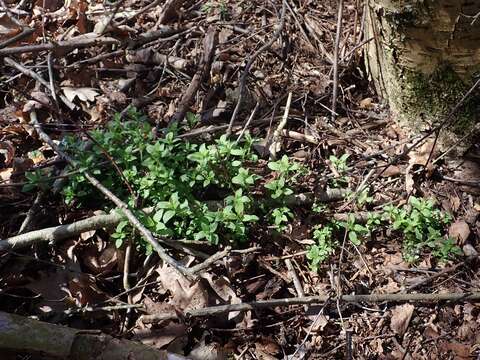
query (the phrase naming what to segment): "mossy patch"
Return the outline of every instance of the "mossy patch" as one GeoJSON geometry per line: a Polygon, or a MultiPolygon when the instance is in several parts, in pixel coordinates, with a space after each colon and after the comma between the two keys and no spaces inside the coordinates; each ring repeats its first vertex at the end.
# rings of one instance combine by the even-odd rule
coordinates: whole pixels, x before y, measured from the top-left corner
{"type": "MultiPolygon", "coordinates": [[[[402,112],[405,116],[407,122],[411,122],[412,127],[418,129],[428,124],[435,125],[444,120],[447,116],[470,88],[448,65],[442,65],[433,73],[428,75],[408,69],[402,69],[399,84],[400,88],[396,91],[398,96],[397,100],[391,99],[397,103],[397,108],[402,108],[402,112]]],[[[473,126],[476,120],[476,110],[480,101],[478,94],[469,98],[456,113],[454,123],[448,130],[459,135],[463,134],[473,126]]]]}

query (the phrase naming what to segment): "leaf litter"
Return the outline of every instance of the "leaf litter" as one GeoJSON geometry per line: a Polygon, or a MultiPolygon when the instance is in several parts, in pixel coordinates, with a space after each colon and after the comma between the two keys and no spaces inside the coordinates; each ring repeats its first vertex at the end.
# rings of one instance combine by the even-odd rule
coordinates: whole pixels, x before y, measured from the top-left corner
{"type": "MultiPolygon", "coordinates": [[[[425,281],[464,258],[441,264],[428,257],[414,266],[403,261],[400,237],[389,229],[372,234],[369,240],[355,248],[348,245],[313,273],[305,257],[306,246],[314,243],[311,227],[341,213],[355,213],[362,209],[352,200],[328,203],[317,218],[299,206],[284,233],[275,235],[268,229],[257,228],[249,244],[255,250],[228,254],[194,281],[185,278],[156,258],[135,253],[127,277],[132,279],[130,292],[124,288],[126,250],[111,247],[109,228],[86,232],[61,244],[40,243],[25,249],[0,254],[0,309],[67,325],[99,329],[114,335],[127,337],[195,359],[236,357],[247,359],[302,358],[343,358],[350,352],[356,358],[402,359],[470,358],[479,354],[478,304],[352,304],[328,302],[321,306],[277,306],[188,319],[186,312],[214,306],[300,296],[294,273],[305,296],[322,295],[351,294],[399,294],[420,280],[425,281]],[[142,321],[142,315],[173,315],[180,319],[149,323],[142,321]],[[293,272],[288,270],[284,259],[292,259],[293,272]]],[[[189,131],[203,140],[224,132],[238,99],[241,75],[250,56],[273,36],[283,2],[205,0],[198,2],[176,0],[141,2],[123,0],[118,8],[108,2],[76,0],[72,1],[4,2],[14,12],[0,12],[0,52],[44,78],[45,84],[11,66],[4,66],[1,76],[0,145],[1,237],[15,236],[31,208],[34,214],[31,227],[39,229],[88,218],[101,208],[92,203],[89,209],[66,206],[50,187],[37,193],[21,191],[27,174],[46,170],[50,176],[58,176],[64,163],[49,147],[44,147],[29,124],[28,112],[37,111],[45,130],[59,143],[67,133],[83,137],[84,131],[102,127],[117,113],[124,113],[131,103],[162,129],[177,112],[180,100],[194,80],[204,54],[203,40],[210,27],[218,32],[218,42],[209,73],[202,76],[187,111],[194,115],[189,131]],[[12,43],[3,43],[27,29],[33,30],[12,43]]],[[[337,110],[341,115],[334,124],[329,121],[332,89],[331,73],[337,2],[289,1],[281,36],[255,60],[247,78],[238,132],[256,105],[260,105],[250,130],[260,141],[255,148],[269,148],[289,92],[293,95],[286,126],[275,141],[277,150],[316,170],[303,185],[313,192],[323,190],[332,179],[342,178],[346,187],[357,190],[373,168],[375,174],[367,180],[371,200],[365,209],[373,212],[383,204],[406,205],[411,194],[432,199],[455,219],[447,230],[469,259],[465,266],[424,284],[421,292],[469,292],[480,287],[477,277],[478,199],[478,166],[475,156],[459,164],[447,158],[434,163],[438,155],[429,141],[396,163],[390,163],[412,141],[400,131],[368,86],[364,73],[361,49],[361,7],[357,1],[346,1],[343,28],[340,84],[343,89],[337,110]],[[344,154],[349,154],[345,173],[333,162],[344,154]]],[[[200,242],[189,261],[200,253],[209,254],[222,250],[200,242]]]]}

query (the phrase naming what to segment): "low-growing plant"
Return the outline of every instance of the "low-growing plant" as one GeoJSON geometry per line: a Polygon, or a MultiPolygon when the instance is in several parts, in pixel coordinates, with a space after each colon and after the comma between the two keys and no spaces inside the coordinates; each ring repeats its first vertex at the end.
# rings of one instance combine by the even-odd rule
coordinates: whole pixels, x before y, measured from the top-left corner
{"type": "MultiPolygon", "coordinates": [[[[253,152],[254,139],[247,133],[239,144],[223,135],[211,143],[194,143],[178,138],[176,129],[172,128],[160,138],[155,138],[147,119],[134,109],[130,109],[125,120],[116,115],[105,129],[91,132],[94,144],[85,152],[81,140],[74,138],[65,139],[64,149],[76,159],[75,168],[86,169],[96,176],[110,189],[133,209],[139,206],[151,209],[148,214],[136,210],[137,218],[157,236],[175,239],[185,239],[195,241],[206,240],[213,244],[221,242],[241,242],[247,239],[251,224],[259,221],[260,208],[254,200],[252,191],[260,177],[250,170],[259,159],[253,152]]],[[[286,155],[278,161],[269,163],[269,168],[275,175],[274,185],[267,183],[267,189],[276,200],[274,205],[264,210],[276,228],[282,231],[293,216],[292,211],[282,203],[284,198],[293,193],[292,187],[301,169],[300,165],[289,161],[286,155]]],[[[69,178],[68,185],[63,189],[64,201],[72,206],[101,206],[108,210],[112,209],[107,201],[99,202],[98,195],[79,171],[69,178]]],[[[122,221],[111,236],[120,247],[126,239],[132,236],[132,230],[128,222],[122,221]]],[[[152,252],[151,246],[140,240],[146,252],[152,252]]]]}
{"type": "MultiPolygon", "coordinates": [[[[130,110],[127,119],[122,120],[117,115],[105,129],[92,132],[94,143],[90,151],[81,151],[81,141],[71,138],[65,144],[66,150],[77,159],[77,167],[87,169],[101,179],[103,184],[112,190],[133,208],[138,203],[153,210],[149,215],[140,215],[144,224],[157,235],[174,239],[207,240],[216,245],[220,240],[231,241],[242,241],[247,238],[248,224],[259,220],[254,213],[252,198],[248,189],[254,186],[259,176],[250,173],[246,165],[254,163],[258,160],[251,148],[253,140],[246,134],[244,142],[238,144],[222,136],[211,144],[198,144],[178,139],[174,128],[160,138],[154,138],[151,127],[143,116],[134,110],[130,110]],[[105,157],[106,152],[115,162],[115,166],[105,157]],[[127,183],[135,194],[129,193],[127,183]],[[120,175],[117,169],[121,169],[120,175]]],[[[77,206],[88,205],[97,197],[96,193],[86,182],[83,176],[80,172],[71,177],[69,183],[63,190],[66,203],[77,206]]],[[[123,222],[118,225],[113,237],[119,247],[129,234],[130,226],[123,222]]],[[[108,208],[108,202],[103,205],[108,208]]]]}
{"type": "Polygon", "coordinates": [[[331,244],[338,244],[340,237],[346,235],[350,242],[355,245],[360,245],[362,241],[373,233],[389,226],[396,232],[403,237],[403,256],[406,261],[412,263],[418,260],[428,250],[440,261],[445,261],[456,255],[460,254],[460,250],[453,239],[446,236],[446,228],[451,221],[450,216],[435,207],[435,203],[431,200],[411,197],[408,204],[398,207],[390,205],[384,207],[382,211],[368,213],[365,224],[358,223],[352,213],[345,222],[334,221],[316,229],[314,233],[315,245],[309,247],[307,254],[311,268],[315,271],[321,263],[327,260],[334,253],[335,247],[331,244]],[[342,229],[343,231],[332,231],[342,229]]]}
{"type": "Polygon", "coordinates": [[[344,154],[339,157],[332,155],[329,156],[329,161],[339,176],[333,179],[332,180],[332,185],[336,187],[340,187],[345,186],[348,182],[348,176],[346,175],[349,169],[347,163],[348,157],[349,159],[349,154],[344,154]]]}
{"type": "Polygon", "coordinates": [[[447,214],[436,208],[433,200],[410,197],[408,204],[398,208],[391,206],[385,208],[385,216],[391,223],[393,229],[402,233],[404,237],[403,244],[403,254],[406,261],[413,262],[419,259],[421,254],[427,249],[431,250],[434,256],[443,261],[447,260],[450,257],[459,253],[460,249],[456,247],[453,240],[445,236],[445,228],[451,221],[451,217],[447,214]]]}
{"type": "Polygon", "coordinates": [[[334,233],[337,227],[336,223],[332,223],[324,226],[315,226],[313,234],[313,238],[317,243],[309,247],[306,256],[309,261],[310,269],[315,272],[317,272],[320,264],[327,260],[335,251],[338,246],[338,241],[334,238],[334,233]]]}
{"type": "Polygon", "coordinates": [[[274,226],[281,232],[285,229],[289,219],[293,218],[293,214],[286,203],[286,198],[294,193],[292,187],[296,182],[298,176],[306,172],[305,168],[298,163],[290,161],[285,154],[282,158],[276,161],[272,161],[268,163],[268,168],[276,173],[276,178],[265,184],[265,188],[269,190],[271,198],[279,205],[271,211],[270,216],[273,221],[274,226]]]}

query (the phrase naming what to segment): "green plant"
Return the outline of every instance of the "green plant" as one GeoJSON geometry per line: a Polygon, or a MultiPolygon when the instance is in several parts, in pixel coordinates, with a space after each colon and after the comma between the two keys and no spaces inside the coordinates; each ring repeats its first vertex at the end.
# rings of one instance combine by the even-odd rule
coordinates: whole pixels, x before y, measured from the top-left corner
{"type": "Polygon", "coordinates": [[[225,1],[221,0],[216,3],[216,4],[212,1],[210,1],[202,6],[201,10],[206,13],[210,13],[215,10],[217,10],[219,15],[222,20],[227,20],[229,16],[229,13],[227,5],[225,1]]]}
{"type": "MultiPolygon", "coordinates": [[[[64,148],[76,158],[76,169],[87,169],[101,179],[102,183],[134,209],[138,201],[142,207],[153,209],[152,213],[135,212],[140,221],[158,236],[176,239],[199,240],[205,239],[217,245],[221,239],[227,241],[244,241],[248,234],[248,224],[259,220],[254,213],[252,197],[250,189],[259,177],[249,172],[247,165],[257,162],[257,157],[252,151],[251,147],[253,140],[247,133],[244,142],[238,144],[222,136],[211,144],[197,144],[179,139],[176,135],[176,129],[172,129],[161,138],[154,138],[150,125],[142,115],[131,108],[126,119],[115,116],[106,129],[92,132],[94,143],[89,151],[84,151],[80,140],[72,138],[65,141],[64,148]],[[222,194],[220,198],[215,198],[214,194],[222,194]],[[116,162],[114,167],[111,159],[116,162]],[[133,195],[128,189],[133,189],[133,195]]],[[[93,202],[98,206],[97,194],[87,183],[81,173],[77,173],[70,177],[68,185],[64,189],[65,202],[73,206],[87,206],[93,202]]],[[[112,236],[119,247],[132,234],[130,226],[125,222],[121,222],[112,236]]],[[[145,247],[145,251],[151,251],[148,245],[140,240],[140,244],[145,247]]],[[[108,210],[110,206],[108,202],[103,202],[103,207],[108,210]]]]}
{"type": "Polygon", "coordinates": [[[26,182],[24,186],[23,184],[22,191],[24,192],[28,192],[38,188],[39,189],[44,191],[48,189],[50,181],[41,170],[36,170],[32,172],[26,172],[25,174],[26,182]]]}
{"type": "Polygon", "coordinates": [[[337,156],[333,155],[329,156],[329,161],[331,165],[334,169],[337,172],[338,176],[332,180],[332,182],[333,186],[337,187],[339,186],[343,186],[348,183],[348,178],[346,175],[347,171],[348,173],[349,168],[347,164],[347,161],[349,157],[349,154],[344,154],[338,158],[337,156]]]}
{"type": "Polygon", "coordinates": [[[459,248],[455,246],[453,240],[448,238],[444,235],[446,226],[451,222],[450,216],[435,208],[435,204],[432,200],[410,197],[408,204],[399,208],[391,206],[385,207],[385,217],[391,221],[392,228],[402,233],[404,237],[403,244],[403,253],[406,261],[411,262],[417,261],[425,249],[430,249],[433,255],[443,261],[460,252],[459,248]]]}
{"type": "Polygon", "coordinates": [[[293,194],[294,192],[290,186],[294,185],[298,176],[302,174],[305,170],[299,163],[290,161],[286,155],[283,155],[281,159],[274,161],[268,163],[268,168],[271,170],[276,172],[276,178],[265,184],[265,188],[269,190],[271,198],[276,201],[279,206],[273,209],[270,215],[274,225],[279,231],[283,231],[290,218],[293,218],[293,214],[286,204],[285,202],[287,197],[293,194]]]}
{"type": "Polygon", "coordinates": [[[347,236],[351,243],[357,246],[361,244],[361,240],[365,238],[366,236],[370,234],[370,230],[365,226],[356,222],[355,216],[353,214],[349,214],[347,221],[343,222],[339,222],[339,225],[345,229],[347,236]]]}
{"type": "Polygon", "coordinates": [[[270,192],[273,199],[280,199],[293,194],[293,190],[287,186],[290,184],[294,184],[296,178],[303,170],[300,164],[294,162],[290,162],[287,156],[284,154],[280,160],[268,163],[268,168],[276,172],[278,176],[273,180],[267,183],[264,187],[271,191],[270,192]]]}
{"type": "Polygon", "coordinates": [[[275,207],[271,213],[271,218],[272,216],[274,226],[280,231],[281,231],[285,230],[286,226],[287,222],[288,224],[289,219],[293,218],[293,213],[288,207],[284,206],[282,207],[276,208],[275,207]]]}
{"type": "Polygon", "coordinates": [[[313,234],[313,238],[317,243],[308,248],[306,256],[309,261],[309,266],[312,271],[317,272],[319,265],[328,259],[335,251],[338,246],[338,242],[334,238],[334,232],[336,229],[336,224],[328,224],[324,226],[315,226],[313,234]]]}

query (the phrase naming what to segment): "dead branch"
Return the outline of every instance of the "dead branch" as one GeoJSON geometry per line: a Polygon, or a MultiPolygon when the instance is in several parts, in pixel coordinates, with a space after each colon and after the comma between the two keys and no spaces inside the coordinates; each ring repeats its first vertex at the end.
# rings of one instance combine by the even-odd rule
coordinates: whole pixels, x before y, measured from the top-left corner
{"type": "Polygon", "coordinates": [[[337,25],[335,43],[334,50],[333,73],[333,83],[332,104],[331,108],[332,113],[331,117],[333,122],[335,119],[336,107],[337,103],[338,83],[338,77],[339,55],[340,39],[342,31],[343,9],[343,0],[339,0],[338,5],[337,25]]]}
{"type": "MultiPolygon", "coordinates": [[[[113,228],[126,217],[118,210],[113,210],[110,214],[98,215],[69,224],[61,225],[33,231],[8,238],[0,241],[0,252],[5,251],[24,248],[35,243],[47,241],[52,242],[58,242],[65,239],[77,236],[84,232],[105,228],[109,229],[113,228]]],[[[330,189],[324,192],[315,194],[311,193],[307,193],[289,196],[286,200],[286,203],[291,206],[299,206],[311,204],[316,201],[323,202],[331,202],[341,200],[346,196],[347,191],[339,189],[330,189]]],[[[152,212],[154,208],[146,208],[141,211],[147,214],[152,212]]],[[[161,240],[170,246],[172,245],[168,240],[161,240]]],[[[269,200],[264,202],[268,205],[273,200],[269,200]]],[[[205,258],[204,253],[200,257],[205,258]]],[[[179,246],[174,247],[179,249],[179,246]]]]}
{"type": "Polygon", "coordinates": [[[0,347],[2,354],[6,351],[15,352],[27,352],[35,358],[41,354],[43,359],[46,354],[49,358],[84,360],[96,359],[115,360],[142,359],[149,360],[169,358],[173,356],[177,359],[185,359],[181,356],[153,348],[133,341],[114,338],[96,331],[86,331],[52,324],[0,311],[0,347]]]}
{"type": "Polygon", "coordinates": [[[0,56],[4,56],[8,55],[24,53],[33,53],[43,51],[48,51],[69,50],[102,45],[119,45],[122,43],[120,41],[111,37],[93,37],[79,36],[69,40],[54,42],[33,45],[29,45],[17,47],[12,47],[0,49],[0,56]]]}
{"type": "MultiPolygon", "coordinates": [[[[307,304],[321,304],[330,301],[334,302],[338,300],[341,303],[358,303],[365,302],[370,303],[393,302],[431,302],[450,301],[454,302],[463,301],[463,302],[476,301],[480,299],[480,292],[472,292],[470,293],[438,293],[434,294],[430,293],[396,294],[379,294],[357,295],[343,295],[338,299],[324,295],[316,296],[300,297],[265,300],[247,303],[222,305],[209,307],[201,309],[190,310],[185,313],[185,317],[203,317],[239,311],[243,312],[257,309],[272,308],[279,306],[304,305],[307,304]]],[[[142,316],[142,321],[146,323],[152,323],[167,320],[179,320],[178,314],[173,313],[163,313],[159,314],[146,315],[142,316]]]]}
{"type": "Polygon", "coordinates": [[[275,41],[279,38],[282,31],[284,27],[286,15],[286,0],[283,0],[282,5],[282,9],[280,17],[280,21],[278,26],[270,40],[261,47],[252,55],[247,63],[240,79],[239,88],[239,96],[234,111],[230,120],[229,125],[226,132],[227,135],[231,135],[233,125],[235,122],[243,102],[244,94],[245,93],[246,81],[250,71],[250,69],[257,57],[263,52],[271,47],[275,41]]]}
{"type": "Polygon", "coordinates": [[[202,81],[209,72],[213,59],[218,40],[218,36],[215,28],[210,27],[204,39],[203,46],[203,56],[198,68],[190,84],[180,100],[177,110],[170,120],[169,125],[180,122],[184,119],[185,115],[194,101],[194,97],[198,90],[202,81]]]}

